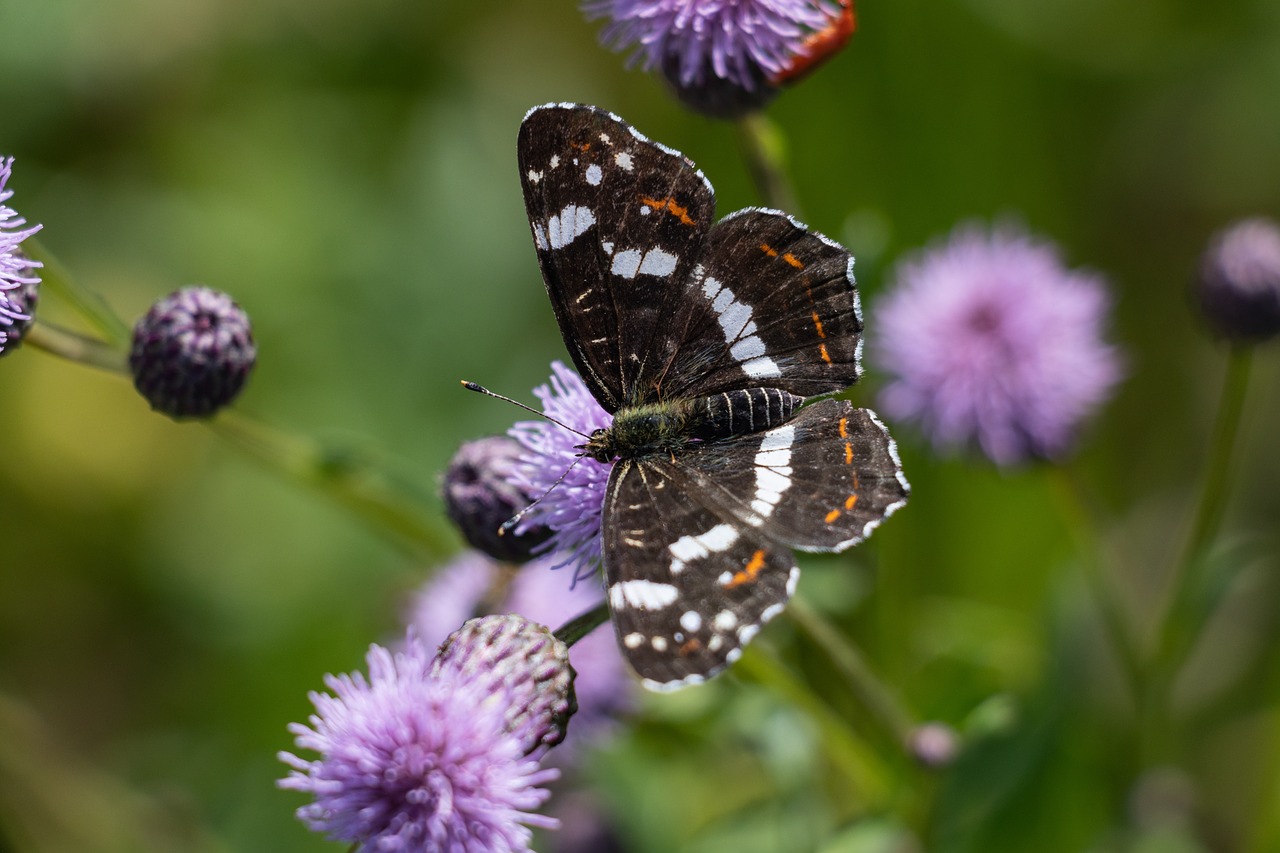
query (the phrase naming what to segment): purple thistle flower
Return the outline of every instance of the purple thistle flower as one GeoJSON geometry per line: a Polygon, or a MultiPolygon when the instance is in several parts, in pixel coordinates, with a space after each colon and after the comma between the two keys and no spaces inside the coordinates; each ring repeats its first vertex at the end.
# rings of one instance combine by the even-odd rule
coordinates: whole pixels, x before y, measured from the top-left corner
{"type": "Polygon", "coordinates": [[[897,266],[895,288],[879,305],[872,326],[881,366],[893,375],[879,398],[883,408],[891,417],[918,420],[937,447],[974,443],[997,464],[1009,465],[1031,458],[1057,458],[1069,449],[1080,422],[1107,398],[1121,374],[1117,351],[1101,339],[1109,302],[1101,278],[1092,273],[1065,269],[1054,246],[1011,225],[988,231],[975,223],[957,227],[945,243],[918,253],[897,266]]]}
{"type": "Polygon", "coordinates": [[[764,105],[777,91],[777,87],[802,75],[841,47],[853,30],[852,5],[825,0],[586,0],[582,7],[589,18],[608,18],[600,39],[616,51],[634,49],[629,63],[642,65],[645,70],[660,70],[682,100],[693,108],[714,115],[730,117],[764,105]]]}
{"type": "Polygon", "coordinates": [[[26,220],[6,204],[14,192],[6,187],[12,169],[13,157],[0,160],[0,353],[17,342],[29,324],[40,278],[29,275],[30,271],[43,265],[31,260],[21,252],[20,244],[41,229],[41,225],[27,226],[26,220]]]}
{"type": "Polygon", "coordinates": [[[332,694],[311,693],[316,712],[307,724],[290,725],[298,747],[321,753],[318,760],[306,760],[284,751],[278,757],[294,770],[278,786],[311,794],[315,801],[298,809],[297,816],[313,830],[327,833],[330,839],[359,844],[358,851],[449,851],[458,853],[529,850],[530,826],[553,827],[555,820],[532,812],[548,798],[543,785],[558,776],[557,770],[540,768],[537,759],[526,757],[518,735],[505,729],[505,715],[514,698],[494,682],[450,667],[431,677],[432,656],[412,636],[400,654],[373,644],[367,657],[369,676],[358,673],[325,677],[332,694]]]}
{"type": "MultiPolygon", "coordinates": [[[[536,551],[560,555],[557,566],[574,565],[575,578],[582,579],[593,576],[601,560],[601,525],[605,492],[611,466],[580,455],[578,448],[584,441],[582,437],[552,423],[540,421],[517,422],[509,431],[526,449],[513,473],[513,481],[528,494],[542,497],[516,528],[517,533],[543,526],[553,531],[551,537],[536,551]],[[563,476],[563,481],[551,488],[563,476]]],[[[543,402],[543,413],[585,434],[610,426],[613,418],[598,403],[575,372],[558,361],[553,363],[550,383],[535,389],[534,394],[543,402]]]]}

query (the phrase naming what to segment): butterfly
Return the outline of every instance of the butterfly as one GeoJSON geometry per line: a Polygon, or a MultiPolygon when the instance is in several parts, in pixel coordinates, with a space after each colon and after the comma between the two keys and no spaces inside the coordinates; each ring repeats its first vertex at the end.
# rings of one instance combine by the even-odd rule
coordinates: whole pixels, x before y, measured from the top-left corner
{"type": "Polygon", "coordinates": [[[905,504],[909,491],[894,443],[873,412],[827,396],[858,380],[863,322],[849,251],[776,209],[746,208],[716,221],[713,186],[687,157],[640,134],[619,117],[594,106],[550,103],[527,112],[518,135],[518,158],[525,204],[545,286],[570,356],[591,393],[614,420],[582,445],[581,454],[611,465],[602,514],[603,569],[612,619],[624,656],[649,689],[666,690],[704,681],[735,661],[761,626],[781,611],[795,590],[799,574],[793,550],[838,552],[862,540],[886,517],[905,504]]]}

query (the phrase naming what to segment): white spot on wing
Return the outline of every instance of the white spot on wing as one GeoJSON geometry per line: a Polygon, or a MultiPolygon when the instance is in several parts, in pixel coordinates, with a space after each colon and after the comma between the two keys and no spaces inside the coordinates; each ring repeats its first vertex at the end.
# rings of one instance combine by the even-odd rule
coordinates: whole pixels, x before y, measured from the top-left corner
{"type": "Polygon", "coordinates": [[[624,170],[629,172],[633,170],[634,166],[632,159],[629,153],[625,152],[620,152],[615,155],[615,163],[624,170]]]}
{"type": "Polygon", "coordinates": [[[672,574],[680,574],[689,562],[707,557],[711,554],[725,551],[737,541],[739,534],[732,525],[721,523],[698,535],[684,535],[667,547],[673,558],[670,567],[672,574]]]}
{"type": "Polygon", "coordinates": [[[683,628],[690,633],[695,633],[700,630],[702,623],[702,618],[700,614],[695,611],[690,610],[682,614],[680,618],[680,623],[683,628]]]}
{"type": "Polygon", "coordinates": [[[638,271],[642,274],[663,277],[668,276],[676,270],[677,257],[673,254],[659,248],[653,248],[646,252],[638,271]]]}
{"type": "Polygon", "coordinates": [[[676,586],[640,579],[618,582],[611,586],[609,591],[610,603],[614,609],[623,609],[633,607],[643,610],[659,610],[672,604],[679,596],[676,586]]]}
{"type": "Polygon", "coordinates": [[[558,214],[549,218],[547,228],[549,241],[551,249],[559,249],[567,245],[582,234],[596,222],[594,214],[590,208],[569,204],[558,214]]]}
{"type": "Polygon", "coordinates": [[[637,249],[627,249],[616,253],[613,258],[611,269],[612,274],[628,279],[634,278],[638,271],[642,260],[642,253],[637,249]]]}
{"type": "Polygon", "coordinates": [[[627,635],[623,638],[623,642],[626,647],[633,650],[643,644],[644,636],[639,633],[634,632],[627,635]]]}
{"type": "Polygon", "coordinates": [[[723,610],[716,614],[712,621],[713,628],[719,632],[727,632],[736,627],[738,621],[736,616],[731,610],[723,610]]]}
{"type": "Polygon", "coordinates": [[[545,228],[540,224],[534,224],[533,231],[536,247],[540,250],[546,251],[549,247],[545,228]]]}
{"type": "Polygon", "coordinates": [[[540,182],[543,176],[542,172],[531,169],[527,172],[527,177],[530,183],[536,184],[540,182]]]}
{"type": "Polygon", "coordinates": [[[598,186],[601,182],[603,174],[601,168],[596,164],[590,164],[586,170],[585,175],[587,183],[593,186],[598,186]]]}

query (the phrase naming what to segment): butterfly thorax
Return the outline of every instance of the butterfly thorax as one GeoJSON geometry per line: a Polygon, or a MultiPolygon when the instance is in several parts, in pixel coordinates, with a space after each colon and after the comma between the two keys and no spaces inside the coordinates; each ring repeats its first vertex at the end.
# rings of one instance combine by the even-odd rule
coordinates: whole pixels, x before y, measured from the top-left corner
{"type": "Polygon", "coordinates": [[[679,399],[620,408],[609,428],[596,430],[582,449],[584,455],[604,463],[656,455],[677,456],[690,445],[768,429],[789,420],[804,398],[773,388],[750,388],[730,391],[698,399],[679,399]]]}

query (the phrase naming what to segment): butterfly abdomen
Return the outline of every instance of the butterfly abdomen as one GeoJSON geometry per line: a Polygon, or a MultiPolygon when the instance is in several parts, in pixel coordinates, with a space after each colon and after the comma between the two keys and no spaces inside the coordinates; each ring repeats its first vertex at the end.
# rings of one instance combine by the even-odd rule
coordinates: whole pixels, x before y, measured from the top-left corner
{"type": "Polygon", "coordinates": [[[775,388],[761,388],[757,387],[729,391],[704,398],[698,403],[699,415],[693,428],[693,435],[699,439],[708,440],[755,432],[777,426],[791,419],[795,410],[804,402],[803,398],[775,388]]]}

